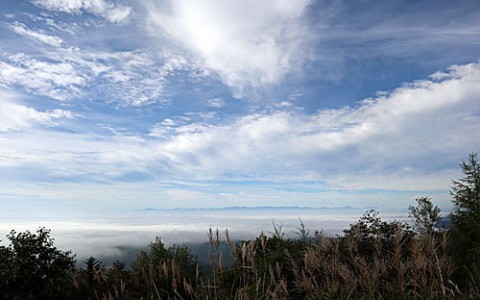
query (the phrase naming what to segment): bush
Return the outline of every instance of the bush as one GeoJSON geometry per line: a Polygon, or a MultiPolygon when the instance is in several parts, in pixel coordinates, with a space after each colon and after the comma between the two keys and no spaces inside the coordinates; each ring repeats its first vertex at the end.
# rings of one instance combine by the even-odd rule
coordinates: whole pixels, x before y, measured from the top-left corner
{"type": "Polygon", "coordinates": [[[0,289],[2,293],[1,297],[5,299],[66,299],[71,298],[71,278],[74,271],[75,257],[69,252],[64,252],[57,249],[54,245],[54,241],[50,236],[50,231],[44,228],[39,228],[35,234],[28,231],[21,233],[13,231],[6,237],[10,240],[10,245],[6,246],[0,246],[0,289]]]}

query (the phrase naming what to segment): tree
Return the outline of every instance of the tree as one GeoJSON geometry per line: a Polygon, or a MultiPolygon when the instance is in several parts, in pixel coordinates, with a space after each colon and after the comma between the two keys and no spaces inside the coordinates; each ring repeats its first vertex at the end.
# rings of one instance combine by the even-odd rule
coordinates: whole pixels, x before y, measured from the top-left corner
{"type": "Polygon", "coordinates": [[[4,299],[66,299],[71,298],[69,293],[72,291],[71,277],[74,271],[75,258],[69,251],[65,252],[58,250],[54,245],[53,240],[50,236],[50,230],[43,228],[39,228],[35,234],[28,231],[21,233],[13,231],[6,237],[10,240],[10,245],[6,246],[0,246],[0,290],[4,299]]]}
{"type": "MultiPolygon", "coordinates": [[[[454,207],[451,216],[453,239],[453,254],[456,259],[457,263],[465,267],[469,266],[470,269],[480,263],[480,165],[478,160],[477,153],[471,153],[468,157],[467,161],[462,161],[461,165],[463,177],[457,180],[453,180],[451,191],[452,201],[454,207]]],[[[476,269],[474,273],[479,272],[476,269]]]]}
{"type": "Polygon", "coordinates": [[[97,294],[102,295],[106,289],[104,280],[105,268],[100,260],[93,257],[90,257],[84,261],[85,268],[80,268],[77,273],[73,280],[78,294],[78,299],[95,299],[97,294]]]}
{"type": "Polygon", "coordinates": [[[195,285],[198,280],[198,259],[192,255],[188,247],[174,245],[167,248],[158,237],[155,242],[150,244],[150,252],[142,251],[137,257],[136,263],[132,267],[132,279],[135,291],[135,298],[174,298],[178,297],[183,298],[192,298],[192,293],[195,289],[195,285]]]}
{"type": "Polygon", "coordinates": [[[467,161],[462,161],[461,167],[464,177],[457,180],[453,180],[453,185],[451,190],[452,200],[454,205],[454,209],[452,215],[452,223],[455,225],[461,225],[468,222],[480,223],[480,165],[477,157],[477,153],[471,153],[469,156],[467,161]]]}
{"type": "Polygon", "coordinates": [[[437,225],[440,220],[440,208],[437,206],[432,204],[431,198],[427,197],[420,197],[415,199],[417,206],[409,206],[409,216],[413,219],[414,223],[414,228],[419,234],[423,235],[432,236],[434,233],[437,225]]]}
{"type": "Polygon", "coordinates": [[[370,262],[377,257],[387,257],[393,254],[395,246],[401,245],[402,251],[406,251],[411,240],[414,235],[409,225],[395,220],[391,222],[384,221],[379,217],[379,213],[375,210],[371,210],[366,212],[356,223],[350,225],[349,229],[344,230],[344,235],[341,240],[341,246],[342,250],[348,252],[350,251],[357,252],[352,254],[363,257],[370,262]]]}

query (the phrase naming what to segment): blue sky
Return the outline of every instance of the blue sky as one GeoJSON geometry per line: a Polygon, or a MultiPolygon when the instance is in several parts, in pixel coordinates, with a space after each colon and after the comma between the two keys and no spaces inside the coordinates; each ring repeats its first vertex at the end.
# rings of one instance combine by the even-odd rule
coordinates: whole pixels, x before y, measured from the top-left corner
{"type": "Polygon", "coordinates": [[[27,219],[33,214],[53,219],[76,215],[80,218],[154,208],[159,209],[228,207],[232,206],[375,207],[381,210],[406,210],[416,196],[430,196],[443,208],[448,209],[450,180],[459,176],[459,163],[471,152],[480,150],[480,1],[395,1],[186,0],[182,1],[128,0],[1,0],[0,14],[0,209],[5,218],[27,219]]]}

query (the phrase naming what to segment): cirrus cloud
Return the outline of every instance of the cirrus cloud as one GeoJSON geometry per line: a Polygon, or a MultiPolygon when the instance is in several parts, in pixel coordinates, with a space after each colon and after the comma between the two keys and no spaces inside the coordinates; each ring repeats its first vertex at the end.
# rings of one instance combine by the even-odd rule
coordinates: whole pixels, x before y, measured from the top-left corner
{"type": "Polygon", "coordinates": [[[84,11],[100,16],[113,23],[118,23],[126,20],[130,15],[132,11],[132,8],[127,6],[119,5],[103,0],[31,0],[33,4],[48,10],[57,11],[72,14],[79,14],[84,11]]]}
{"type": "Polygon", "coordinates": [[[67,119],[71,119],[75,116],[69,110],[57,109],[43,112],[27,106],[17,103],[21,96],[15,93],[4,90],[0,90],[1,94],[0,111],[0,132],[7,132],[17,130],[23,130],[40,125],[47,126],[54,126],[56,121],[56,120],[67,119]]]}
{"type": "Polygon", "coordinates": [[[292,1],[285,0],[277,1],[230,1],[210,0],[201,2],[191,0],[187,1],[169,1],[160,4],[154,1],[145,1],[148,12],[148,23],[153,34],[159,36],[166,36],[169,42],[184,50],[185,55],[203,69],[218,74],[223,82],[233,90],[235,96],[241,97],[246,91],[278,83],[308,59],[308,54],[305,50],[310,37],[310,33],[302,17],[309,4],[310,0],[292,1]]]}
{"type": "Polygon", "coordinates": [[[60,47],[63,42],[61,38],[47,34],[42,31],[36,31],[28,28],[25,24],[18,22],[14,22],[10,27],[14,32],[25,37],[30,38],[51,46],[56,47],[60,47]]]}

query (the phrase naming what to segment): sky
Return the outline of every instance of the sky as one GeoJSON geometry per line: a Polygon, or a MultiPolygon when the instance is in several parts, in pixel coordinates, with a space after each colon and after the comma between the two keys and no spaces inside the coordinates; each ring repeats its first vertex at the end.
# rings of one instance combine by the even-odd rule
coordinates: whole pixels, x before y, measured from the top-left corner
{"type": "MultiPolygon", "coordinates": [[[[327,209],[376,209],[387,212],[405,212],[417,196],[430,196],[444,211],[449,211],[451,179],[461,176],[459,165],[471,152],[480,150],[480,1],[452,1],[228,0],[1,0],[0,9],[0,221],[4,229],[15,225],[73,221],[78,225],[89,221],[122,224],[125,216],[142,219],[143,212],[234,207],[289,207],[327,209]]],[[[188,223],[188,216],[179,214],[176,222],[188,223]]]]}

